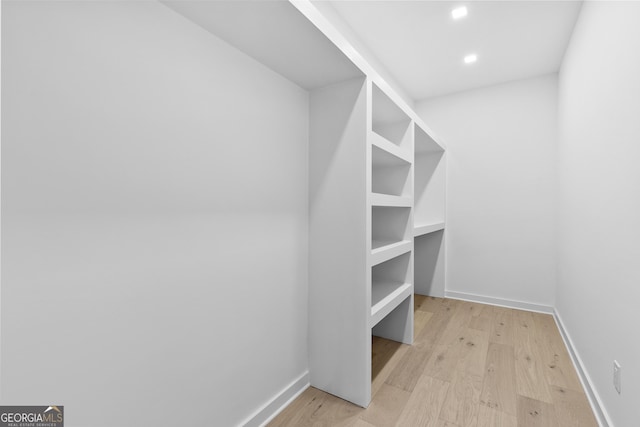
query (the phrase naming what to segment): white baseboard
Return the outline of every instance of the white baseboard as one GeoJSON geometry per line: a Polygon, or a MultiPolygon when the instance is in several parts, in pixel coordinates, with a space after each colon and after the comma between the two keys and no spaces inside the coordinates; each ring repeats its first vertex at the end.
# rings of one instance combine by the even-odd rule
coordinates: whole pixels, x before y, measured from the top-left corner
{"type": "Polygon", "coordinates": [[[568,350],[573,363],[594,413],[600,426],[601,427],[613,427],[613,424],[596,390],[593,386],[589,375],[566,329],[560,315],[556,309],[554,309],[554,317],[558,328],[565,344],[568,350]]]}
{"type": "Polygon", "coordinates": [[[266,404],[259,409],[252,415],[245,420],[241,425],[245,427],[258,427],[264,426],[274,418],[296,398],[305,390],[310,386],[309,372],[307,371],[298,378],[292,382],[266,404]]]}
{"type": "Polygon", "coordinates": [[[543,313],[548,314],[553,314],[555,309],[551,306],[512,300],[510,300],[467,293],[452,291],[445,291],[445,297],[455,299],[505,307],[510,308],[543,313]]]}

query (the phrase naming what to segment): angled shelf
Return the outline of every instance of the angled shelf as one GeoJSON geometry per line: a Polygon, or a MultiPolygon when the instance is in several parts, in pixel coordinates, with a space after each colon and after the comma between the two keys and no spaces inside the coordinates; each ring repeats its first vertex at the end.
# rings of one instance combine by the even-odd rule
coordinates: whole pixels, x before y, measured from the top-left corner
{"type": "Polygon", "coordinates": [[[444,229],[445,225],[444,221],[440,221],[436,222],[423,224],[416,224],[414,227],[414,237],[418,237],[427,234],[444,229]]]}

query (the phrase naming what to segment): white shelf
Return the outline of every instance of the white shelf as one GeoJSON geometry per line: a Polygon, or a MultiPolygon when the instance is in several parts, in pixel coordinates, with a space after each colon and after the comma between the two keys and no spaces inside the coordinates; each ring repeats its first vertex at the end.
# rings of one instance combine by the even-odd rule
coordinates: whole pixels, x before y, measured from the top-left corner
{"type": "Polygon", "coordinates": [[[391,242],[376,240],[372,242],[371,261],[371,265],[373,266],[403,254],[412,250],[412,241],[407,240],[391,242]]]}
{"type": "Polygon", "coordinates": [[[431,233],[437,231],[445,229],[445,221],[441,221],[427,224],[414,225],[414,237],[416,237],[431,233]]]}
{"type": "Polygon", "coordinates": [[[411,207],[413,203],[412,198],[408,196],[398,196],[383,194],[375,193],[371,193],[371,205],[374,206],[400,207],[411,207]]]}
{"type": "MultiPolygon", "coordinates": [[[[397,159],[396,164],[398,164],[397,161],[400,161],[406,164],[412,164],[412,156],[410,152],[393,143],[375,132],[371,131],[369,134],[370,141],[373,146],[378,148],[393,156],[397,159]]],[[[383,161],[375,158],[373,160],[374,164],[379,164],[383,161]]]]}
{"type": "Polygon", "coordinates": [[[412,284],[408,283],[393,282],[372,283],[372,301],[370,326],[373,327],[378,323],[399,305],[403,301],[412,294],[413,290],[412,284]]]}

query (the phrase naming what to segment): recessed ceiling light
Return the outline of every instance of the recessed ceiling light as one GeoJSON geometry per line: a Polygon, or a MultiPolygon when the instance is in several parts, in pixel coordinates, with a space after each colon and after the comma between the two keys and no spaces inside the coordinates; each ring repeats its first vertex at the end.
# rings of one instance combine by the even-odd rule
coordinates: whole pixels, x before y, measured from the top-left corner
{"type": "Polygon", "coordinates": [[[464,63],[467,64],[475,63],[477,60],[477,55],[475,54],[469,54],[471,55],[466,55],[464,58],[464,63]]]}
{"type": "Polygon", "coordinates": [[[466,16],[467,16],[468,12],[467,8],[464,6],[453,9],[451,13],[453,19],[456,20],[460,19],[466,16]]]}

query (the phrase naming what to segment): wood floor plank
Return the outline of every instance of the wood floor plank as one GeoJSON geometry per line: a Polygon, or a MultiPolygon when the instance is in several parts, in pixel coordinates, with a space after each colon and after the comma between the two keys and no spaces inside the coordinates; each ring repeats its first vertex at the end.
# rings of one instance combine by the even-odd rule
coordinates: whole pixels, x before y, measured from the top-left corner
{"type": "Polygon", "coordinates": [[[411,393],[390,385],[383,384],[367,409],[359,418],[377,427],[391,427],[395,425],[398,418],[409,400],[411,393]]]}
{"type": "Polygon", "coordinates": [[[473,329],[476,329],[482,331],[491,332],[492,322],[494,318],[494,312],[491,306],[486,305],[482,305],[479,311],[474,314],[471,319],[468,326],[473,329]]]}
{"type": "Polygon", "coordinates": [[[456,370],[454,377],[448,391],[439,416],[442,420],[452,423],[461,427],[476,427],[479,408],[479,400],[482,384],[482,377],[471,375],[461,370],[456,370]]]}
{"type": "Polygon", "coordinates": [[[508,414],[481,404],[479,408],[478,417],[478,423],[477,427],[517,427],[518,425],[516,416],[508,414]]]}
{"type": "Polygon", "coordinates": [[[565,427],[559,425],[555,413],[555,409],[552,404],[522,396],[517,396],[517,423],[518,427],[565,427]]]}
{"type": "Polygon", "coordinates": [[[414,342],[426,326],[433,315],[433,313],[425,311],[417,310],[414,313],[414,342]]]}
{"type": "Polygon", "coordinates": [[[350,403],[339,398],[314,388],[310,387],[280,414],[268,424],[270,426],[323,427],[349,427],[356,423],[358,418],[364,409],[350,403]]]}
{"type": "Polygon", "coordinates": [[[435,347],[425,367],[424,374],[440,380],[449,382],[452,380],[455,368],[458,361],[457,353],[459,349],[444,345],[439,345],[435,347]]]}
{"type": "Polygon", "coordinates": [[[555,412],[559,426],[566,427],[597,427],[598,425],[589,403],[584,393],[562,387],[552,386],[551,389],[555,412]]]}
{"type": "Polygon", "coordinates": [[[422,375],[417,384],[403,411],[395,424],[398,427],[404,427],[408,426],[417,427],[437,427],[439,414],[448,390],[450,384],[446,382],[430,377],[426,375],[422,375]]]}
{"type": "Polygon", "coordinates": [[[539,349],[543,370],[548,384],[573,390],[582,391],[582,386],[570,357],[558,330],[556,323],[551,315],[538,313],[534,313],[533,315],[537,336],[537,348],[539,349]]]}
{"type": "Polygon", "coordinates": [[[374,397],[378,391],[385,382],[391,373],[401,361],[410,346],[397,342],[378,337],[373,337],[372,342],[372,378],[371,393],[374,397]]]}
{"type": "Polygon", "coordinates": [[[438,312],[444,304],[444,299],[427,296],[415,295],[414,298],[414,305],[417,310],[427,311],[433,313],[438,312]]]}
{"type": "Polygon", "coordinates": [[[428,296],[416,294],[414,294],[414,312],[420,309],[420,308],[424,302],[428,297],[428,296]]]}
{"type": "Polygon", "coordinates": [[[459,330],[455,338],[448,342],[443,343],[443,338],[439,342],[444,344],[437,345],[425,367],[424,373],[438,379],[449,382],[453,380],[453,375],[457,369],[461,369],[472,375],[480,376],[484,375],[485,361],[488,345],[488,333],[465,327],[459,330]]]}
{"type": "Polygon", "coordinates": [[[414,345],[408,348],[406,352],[395,368],[390,373],[385,383],[402,389],[412,393],[418,380],[422,374],[433,350],[429,347],[421,349],[414,345]]]}
{"type": "Polygon", "coordinates": [[[480,399],[480,404],[504,413],[515,416],[516,414],[516,395],[515,374],[514,351],[512,346],[494,343],[489,343],[485,371],[480,399]]]}
{"type": "MultiPolygon", "coordinates": [[[[445,303],[445,300],[440,300],[438,308],[431,315],[428,322],[417,335],[412,346],[407,351],[400,361],[389,374],[385,382],[390,385],[398,387],[412,392],[418,379],[422,374],[437,343],[446,329],[456,310],[456,304],[450,301],[445,303]]],[[[436,301],[433,297],[429,297],[424,301],[436,301]]]]}
{"type": "MultiPolygon", "coordinates": [[[[463,326],[464,322],[462,319],[453,324],[449,323],[447,329],[457,332],[455,335],[451,333],[447,335],[443,333],[439,338],[430,358],[425,367],[424,373],[435,378],[445,381],[451,381],[457,365],[461,359],[475,344],[470,338],[468,333],[464,333],[469,329],[463,326]],[[449,325],[453,326],[450,329],[449,325]]],[[[460,319],[465,316],[459,316],[460,319]]]]}
{"type": "Polygon", "coordinates": [[[428,323],[415,337],[413,345],[418,348],[432,350],[437,344],[455,313],[455,309],[450,306],[442,304],[430,317],[428,323]]]}
{"type": "Polygon", "coordinates": [[[475,307],[476,310],[475,304],[464,301],[460,301],[445,328],[440,338],[441,342],[440,344],[446,345],[458,339],[458,336],[461,330],[467,328],[475,307]]]}
{"type": "Polygon", "coordinates": [[[512,310],[506,308],[493,306],[492,310],[494,314],[490,334],[490,341],[492,342],[509,345],[513,345],[513,325],[514,327],[512,310]]]}
{"type": "Polygon", "coordinates": [[[464,343],[464,349],[459,356],[459,361],[456,367],[457,370],[462,370],[469,374],[474,376],[483,377],[485,372],[486,359],[488,351],[489,339],[489,333],[469,328],[464,328],[461,332],[461,337],[464,343]]]}
{"type": "Polygon", "coordinates": [[[515,324],[514,331],[515,368],[516,390],[517,394],[548,403],[552,403],[549,386],[545,379],[544,370],[542,366],[541,353],[539,347],[532,313],[520,310],[514,310],[513,316],[515,324]]]}

